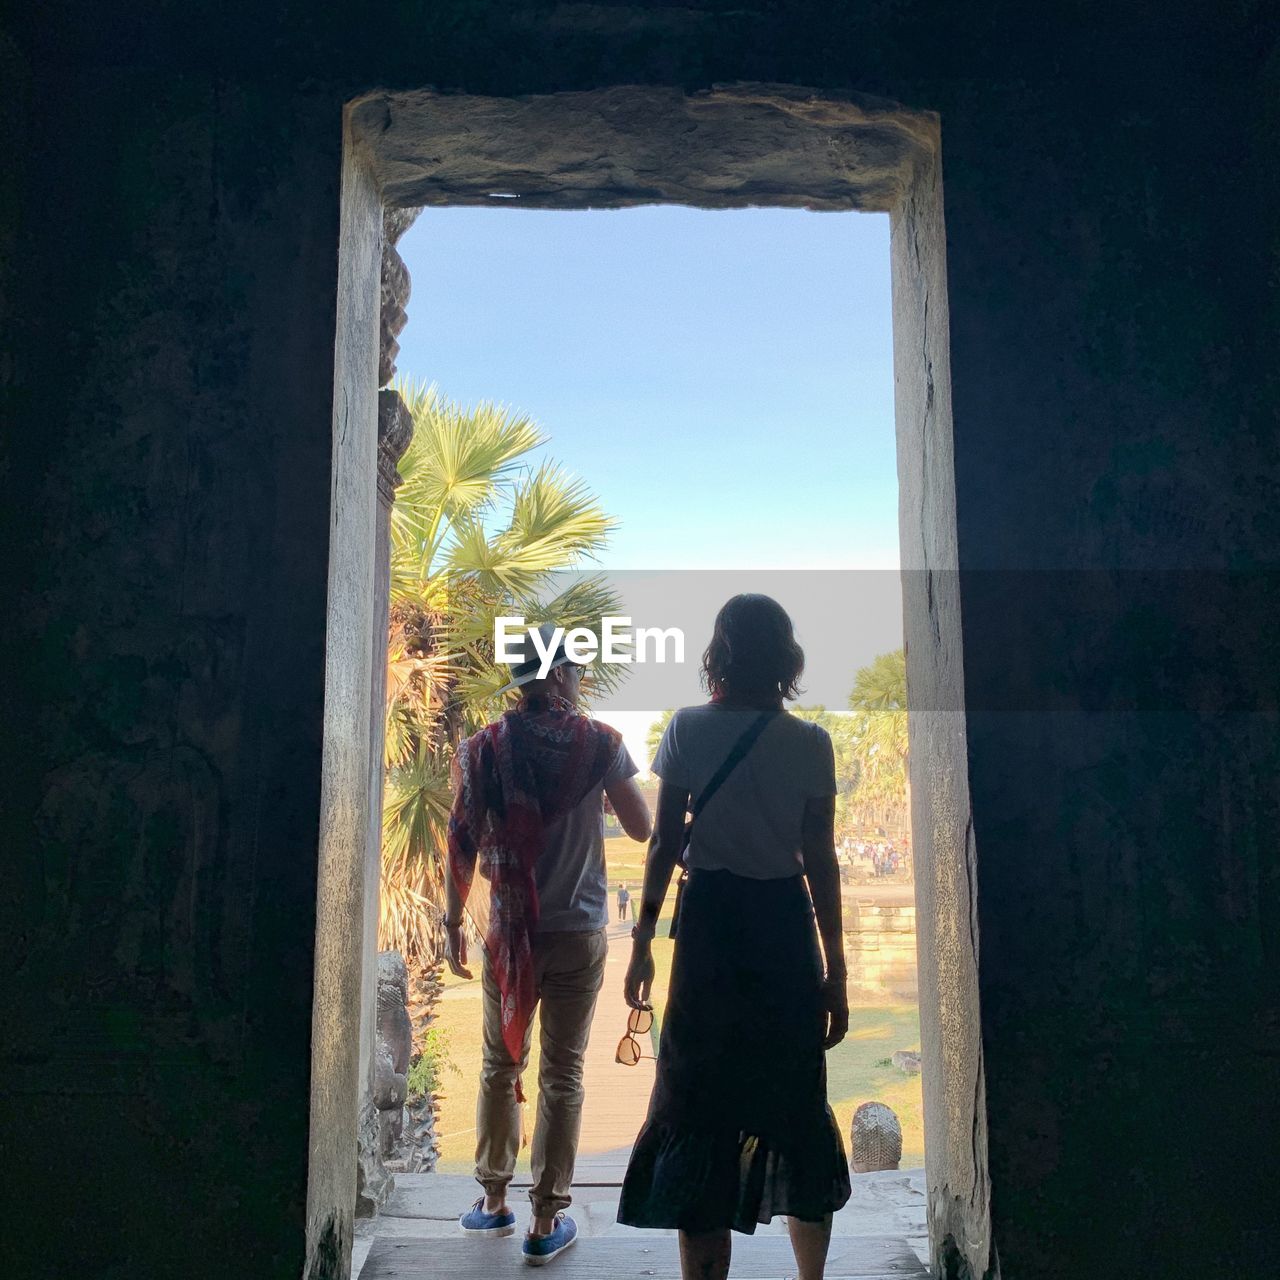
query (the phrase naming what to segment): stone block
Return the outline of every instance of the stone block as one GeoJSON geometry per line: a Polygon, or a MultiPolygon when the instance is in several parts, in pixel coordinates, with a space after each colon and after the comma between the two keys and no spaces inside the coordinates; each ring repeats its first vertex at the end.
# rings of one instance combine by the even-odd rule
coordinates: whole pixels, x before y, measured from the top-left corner
{"type": "Polygon", "coordinates": [[[851,1127],[851,1167],[855,1174],[897,1169],[901,1160],[902,1146],[901,1126],[894,1111],[884,1103],[866,1102],[859,1105],[854,1114],[851,1127]]]}

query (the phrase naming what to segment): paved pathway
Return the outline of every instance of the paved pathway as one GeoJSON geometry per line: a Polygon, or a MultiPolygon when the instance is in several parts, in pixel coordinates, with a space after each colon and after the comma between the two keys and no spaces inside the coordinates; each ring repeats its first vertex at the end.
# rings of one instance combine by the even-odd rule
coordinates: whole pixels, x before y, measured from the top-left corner
{"type": "MultiPolygon", "coordinates": [[[[655,1064],[651,1057],[644,1057],[636,1066],[623,1066],[614,1060],[619,1041],[625,1032],[630,1011],[623,997],[623,980],[631,952],[631,920],[611,923],[604,985],[598,1000],[584,1070],[585,1099],[577,1169],[577,1181],[620,1181],[630,1148],[644,1121],[654,1080],[655,1064]]],[[[652,1039],[647,1035],[639,1037],[644,1054],[652,1054],[652,1039]]]]}

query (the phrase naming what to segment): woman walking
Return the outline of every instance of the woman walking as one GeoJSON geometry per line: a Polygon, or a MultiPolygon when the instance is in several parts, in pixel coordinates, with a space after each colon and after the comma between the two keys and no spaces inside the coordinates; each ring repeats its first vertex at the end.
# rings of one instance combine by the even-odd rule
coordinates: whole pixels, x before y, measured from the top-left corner
{"type": "Polygon", "coordinates": [[[740,594],[722,607],[702,663],[710,703],[677,711],[664,734],[652,768],[661,780],[655,841],[650,846],[624,994],[632,1008],[647,1008],[654,971],[650,945],[673,870],[682,856],[689,877],[678,895],[678,931],[653,1096],[624,1179],[618,1221],[632,1226],[678,1229],[684,1280],[724,1280],[730,1266],[730,1230],[746,1232],[785,1214],[801,1280],[822,1280],[834,1212],[847,1202],[851,1189],[843,1143],[826,1098],[825,1051],[845,1037],[848,1019],[839,882],[833,831],[835,783],[832,745],[823,729],[784,712],[783,700],[795,698],[804,660],[787,613],[769,596],[740,594]]]}

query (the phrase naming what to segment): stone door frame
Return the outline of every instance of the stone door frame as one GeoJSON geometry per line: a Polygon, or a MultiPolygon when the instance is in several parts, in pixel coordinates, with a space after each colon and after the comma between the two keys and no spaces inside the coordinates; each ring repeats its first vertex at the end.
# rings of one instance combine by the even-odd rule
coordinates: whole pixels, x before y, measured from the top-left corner
{"type": "Polygon", "coordinates": [[[351,1220],[330,1207],[355,1203],[358,1114],[366,1091],[369,971],[378,887],[378,639],[385,630],[386,507],[404,431],[394,404],[379,405],[379,324],[390,211],[452,204],[576,210],[666,203],[713,209],[771,206],[887,212],[891,221],[893,339],[904,615],[910,707],[911,778],[930,1241],[935,1273],[958,1264],[981,1276],[990,1256],[985,1094],[978,1002],[975,855],[969,805],[958,584],[940,120],[934,114],[856,95],[835,96],[788,84],[732,84],[697,92],[638,86],[511,98],[421,92],[364,94],[345,108],[338,316],[335,350],[334,467],[322,825],[318,903],[308,1210],[308,1257],[350,1258],[351,1220]]]}

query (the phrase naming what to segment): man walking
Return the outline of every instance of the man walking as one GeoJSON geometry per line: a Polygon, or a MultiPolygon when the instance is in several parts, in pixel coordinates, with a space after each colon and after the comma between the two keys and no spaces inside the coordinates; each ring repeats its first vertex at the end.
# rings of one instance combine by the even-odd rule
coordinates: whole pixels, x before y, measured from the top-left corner
{"type": "Polygon", "coordinates": [[[627,919],[630,897],[629,891],[624,883],[619,883],[617,894],[618,918],[620,921],[627,919]]]}
{"type": "MultiPolygon", "coordinates": [[[[521,1077],[527,1062],[533,1011],[541,1006],[539,1091],[532,1146],[532,1220],[522,1248],[526,1263],[543,1266],[575,1241],[578,1228],[568,1213],[583,1099],[583,1060],[607,956],[608,892],[603,843],[605,793],[628,836],[644,842],[650,835],[649,809],[633,777],[637,770],[617,731],[579,712],[580,671],[560,647],[544,662],[529,636],[504,691],[521,690],[519,703],[459,746],[454,767],[455,794],[449,829],[445,924],[449,967],[469,979],[462,923],[466,907],[483,939],[483,1053],[477,1112],[476,1177],[485,1193],[459,1221],[464,1233],[479,1235],[513,1235],[516,1219],[506,1200],[520,1143],[521,1077]],[[489,885],[471,893],[476,868],[489,885]]],[[[543,652],[551,649],[555,629],[549,623],[540,628],[543,652]]]]}

